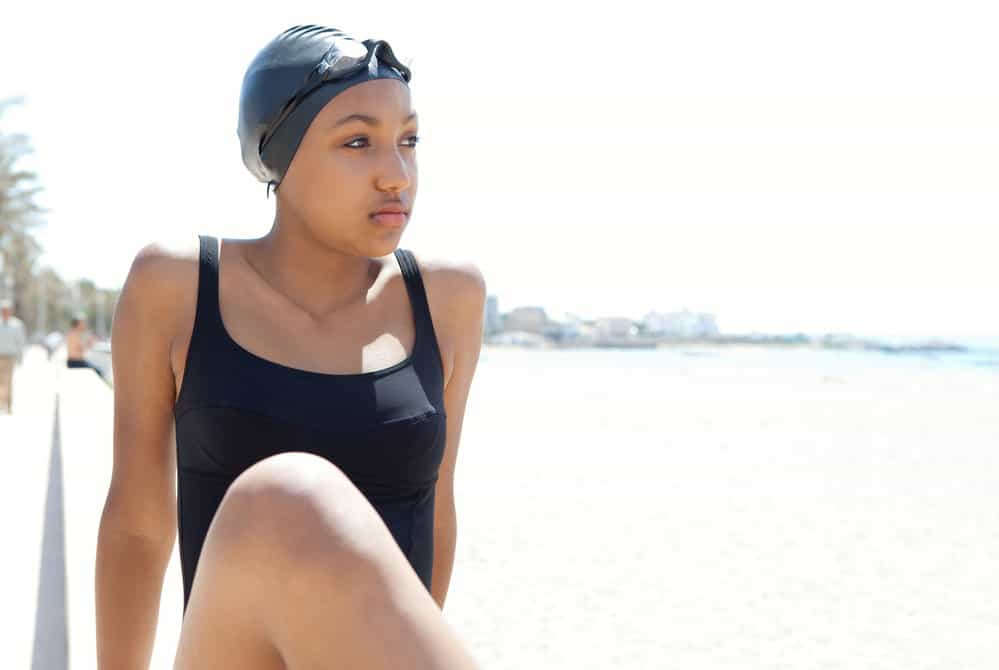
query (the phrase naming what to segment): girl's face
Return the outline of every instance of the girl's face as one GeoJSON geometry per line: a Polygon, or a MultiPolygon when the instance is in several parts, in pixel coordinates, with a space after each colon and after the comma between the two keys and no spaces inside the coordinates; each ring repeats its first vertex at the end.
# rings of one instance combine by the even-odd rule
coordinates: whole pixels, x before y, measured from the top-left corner
{"type": "Polygon", "coordinates": [[[289,214],[306,228],[306,232],[321,242],[368,257],[384,256],[395,249],[411,215],[417,191],[417,168],[416,149],[418,122],[412,108],[409,86],[395,79],[377,79],[353,86],[336,95],[316,116],[306,132],[276,193],[278,197],[278,209],[283,218],[289,214]],[[402,228],[387,227],[376,222],[372,214],[388,202],[397,202],[409,212],[402,228]]]}

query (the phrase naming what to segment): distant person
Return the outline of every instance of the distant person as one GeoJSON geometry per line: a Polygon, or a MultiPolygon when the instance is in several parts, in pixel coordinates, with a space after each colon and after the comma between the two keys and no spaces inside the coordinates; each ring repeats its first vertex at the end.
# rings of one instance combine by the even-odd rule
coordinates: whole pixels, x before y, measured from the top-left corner
{"type": "Polygon", "coordinates": [[[12,413],[13,381],[13,372],[16,365],[20,365],[23,360],[23,352],[26,342],[25,328],[23,322],[13,315],[13,302],[8,299],[0,299],[0,409],[4,409],[8,413],[12,413]]]}
{"type": "Polygon", "coordinates": [[[67,358],[66,362],[68,368],[91,368],[103,379],[103,373],[97,366],[85,359],[86,353],[94,346],[94,337],[89,333],[84,315],[79,313],[71,320],[71,328],[65,336],[67,351],[67,358]]]}
{"type": "MultiPolygon", "coordinates": [[[[256,55],[243,77],[237,126],[243,164],[276,198],[271,230],[257,239],[233,239],[202,235],[183,245],[146,244],[131,262],[112,321],[114,395],[113,468],[98,534],[96,558],[96,624],[99,668],[140,667],[152,647],[164,573],[177,539],[184,590],[183,621],[174,668],[317,668],[473,670],[479,667],[442,613],[455,555],[456,520],[454,474],[463,410],[482,341],[485,282],[473,262],[426,258],[400,246],[417,190],[417,121],[409,90],[409,72],[383,40],[356,40],[333,28],[310,25],[286,29],[256,55]]],[[[193,145],[158,147],[184,156],[193,145]]],[[[215,61],[218,53],[197,55],[215,61]]]]}

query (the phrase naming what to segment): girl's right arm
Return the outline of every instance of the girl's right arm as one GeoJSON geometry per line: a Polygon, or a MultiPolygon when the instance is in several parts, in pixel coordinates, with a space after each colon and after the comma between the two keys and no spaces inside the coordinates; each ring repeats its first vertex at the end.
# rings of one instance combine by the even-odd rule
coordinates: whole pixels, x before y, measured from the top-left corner
{"type": "Polygon", "coordinates": [[[103,670],[148,668],[155,638],[163,580],[176,537],[176,487],[173,414],[175,384],[170,362],[172,311],[176,311],[176,296],[171,295],[171,265],[177,263],[153,243],[138,252],[128,273],[112,318],[112,366],[114,381],[113,470],[98,532],[95,583],[97,650],[97,668],[103,670]]]}

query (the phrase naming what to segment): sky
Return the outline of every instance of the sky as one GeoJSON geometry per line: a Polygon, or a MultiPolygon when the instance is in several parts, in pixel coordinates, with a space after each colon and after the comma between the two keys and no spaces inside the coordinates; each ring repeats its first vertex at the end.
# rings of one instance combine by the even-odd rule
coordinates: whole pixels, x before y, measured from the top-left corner
{"type": "Polygon", "coordinates": [[[420,116],[419,189],[409,226],[399,244],[430,257],[473,261],[504,312],[522,305],[541,305],[552,315],[641,317],[651,311],[689,310],[714,314],[722,333],[852,333],[860,335],[999,335],[999,91],[995,84],[999,8],[989,2],[787,1],[626,2],[582,12],[578,3],[507,2],[494,6],[428,2],[330,3],[166,3],[150,9],[143,3],[18,3],[4,12],[7,28],[0,44],[0,98],[25,97],[0,118],[3,131],[28,133],[34,152],[19,164],[39,172],[46,225],[37,231],[48,264],[66,279],[90,278],[103,288],[119,288],[138,249],[155,240],[195,239],[199,233],[236,238],[260,237],[271,227],[274,203],[241,163],[236,127],[239,91],[246,65],[269,40],[292,24],[317,23],[341,28],[356,37],[386,39],[412,70],[412,101],[420,116]]]}

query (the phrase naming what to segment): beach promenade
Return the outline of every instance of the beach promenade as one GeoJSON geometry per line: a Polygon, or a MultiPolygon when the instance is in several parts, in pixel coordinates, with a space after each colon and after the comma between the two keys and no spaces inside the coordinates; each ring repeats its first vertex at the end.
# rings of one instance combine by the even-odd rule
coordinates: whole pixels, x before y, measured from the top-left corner
{"type": "MultiPolygon", "coordinates": [[[[94,578],[97,532],[112,470],[113,391],[90,369],[66,369],[64,351],[56,351],[50,362],[41,347],[31,347],[25,353],[23,365],[15,370],[13,414],[0,414],[0,451],[5,459],[0,472],[0,504],[8,519],[0,591],[5,596],[0,621],[5,652],[0,667],[15,670],[91,670],[96,668],[96,644],[94,606],[94,578]]],[[[159,626],[151,668],[170,669],[180,629],[182,590],[176,544],[163,587],[159,626]]]]}

